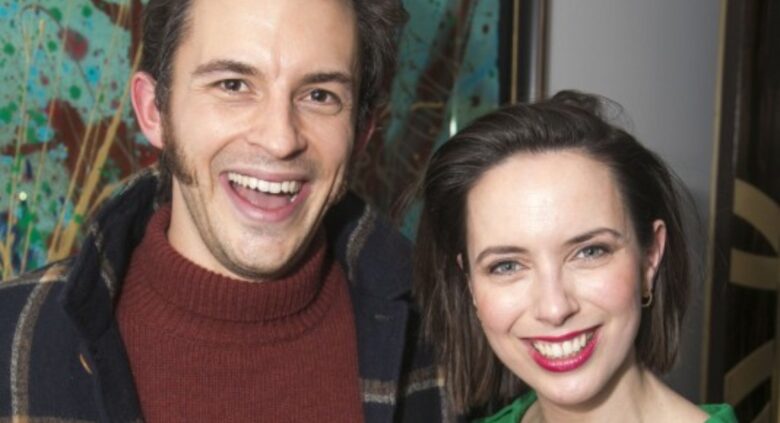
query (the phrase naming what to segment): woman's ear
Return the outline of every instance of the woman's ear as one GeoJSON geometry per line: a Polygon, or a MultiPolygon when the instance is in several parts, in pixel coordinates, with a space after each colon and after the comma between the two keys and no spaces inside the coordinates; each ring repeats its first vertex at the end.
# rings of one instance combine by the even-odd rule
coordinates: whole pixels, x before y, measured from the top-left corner
{"type": "Polygon", "coordinates": [[[132,75],[130,91],[131,99],[140,129],[152,145],[159,149],[163,148],[164,141],[163,136],[163,127],[162,114],[158,108],[155,93],[156,82],[152,76],[145,72],[139,71],[132,75]]]}
{"type": "Polygon", "coordinates": [[[645,254],[645,262],[643,272],[643,296],[646,296],[653,292],[654,286],[654,281],[664,254],[666,241],[666,227],[664,221],[658,219],[653,222],[653,239],[645,254]]]}

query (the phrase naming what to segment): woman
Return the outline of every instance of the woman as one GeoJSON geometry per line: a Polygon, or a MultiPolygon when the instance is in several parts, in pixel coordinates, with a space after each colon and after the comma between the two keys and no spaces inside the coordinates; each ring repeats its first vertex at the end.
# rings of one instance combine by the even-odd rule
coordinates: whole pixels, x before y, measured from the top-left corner
{"type": "Polygon", "coordinates": [[[438,150],[431,159],[423,185],[424,202],[417,241],[415,292],[423,309],[425,335],[436,346],[454,406],[463,412],[473,412],[514,397],[518,399],[485,422],[564,422],[575,421],[734,422],[733,411],[726,405],[697,407],[664,385],[657,376],[673,366],[689,287],[689,265],[678,191],[669,170],[657,156],[640,145],[632,136],[602,119],[603,99],[575,92],[561,92],[547,102],[507,107],[475,121],[438,150]],[[519,397],[523,380],[533,390],[519,397]]]}

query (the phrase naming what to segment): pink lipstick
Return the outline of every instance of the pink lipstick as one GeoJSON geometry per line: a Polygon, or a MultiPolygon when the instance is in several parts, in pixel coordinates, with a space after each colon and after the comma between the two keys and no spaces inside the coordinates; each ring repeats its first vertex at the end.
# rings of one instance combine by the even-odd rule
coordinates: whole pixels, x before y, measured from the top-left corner
{"type": "Polygon", "coordinates": [[[577,369],[586,363],[593,353],[598,340],[598,326],[584,330],[573,332],[561,336],[549,337],[542,337],[524,338],[528,342],[531,356],[538,365],[546,370],[558,373],[572,371],[577,369]]]}

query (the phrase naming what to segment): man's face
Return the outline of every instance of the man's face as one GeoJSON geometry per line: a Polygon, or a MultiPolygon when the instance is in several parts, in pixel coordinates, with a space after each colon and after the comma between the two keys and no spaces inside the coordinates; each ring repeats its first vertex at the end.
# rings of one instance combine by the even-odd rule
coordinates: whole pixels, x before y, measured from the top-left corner
{"type": "Polygon", "coordinates": [[[277,277],[288,271],[305,251],[329,206],[336,200],[343,184],[353,143],[357,78],[357,41],[354,14],[349,3],[342,0],[194,0],[188,28],[175,54],[169,109],[164,117],[165,147],[174,160],[173,211],[168,236],[174,248],[195,263],[223,275],[253,280],[277,277]]]}

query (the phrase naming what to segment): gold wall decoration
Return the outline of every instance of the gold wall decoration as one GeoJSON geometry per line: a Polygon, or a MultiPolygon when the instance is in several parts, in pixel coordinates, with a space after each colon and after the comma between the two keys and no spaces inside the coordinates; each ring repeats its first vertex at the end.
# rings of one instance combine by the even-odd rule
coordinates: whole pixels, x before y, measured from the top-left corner
{"type": "Polygon", "coordinates": [[[727,402],[732,404],[740,422],[780,423],[780,255],[780,101],[780,25],[780,2],[769,0],[722,0],[724,6],[717,99],[716,154],[713,176],[714,197],[710,212],[711,219],[708,273],[706,280],[704,348],[702,355],[702,402],[727,402]]]}
{"type": "MultiPolygon", "coordinates": [[[[780,209],[780,205],[756,187],[740,179],[736,179],[734,185],[734,215],[744,220],[763,236],[775,251],[773,256],[750,253],[736,248],[731,248],[731,264],[730,279],[732,283],[745,288],[768,291],[776,296],[780,295],[780,209]]],[[[780,373],[777,363],[780,363],[780,350],[776,326],[775,337],[754,350],[728,371],[725,376],[724,397],[726,402],[737,405],[749,394],[767,379],[772,378],[772,401],[763,408],[753,421],[758,422],[771,422],[771,414],[778,415],[778,392],[780,373]]],[[[776,320],[780,323],[780,308],[776,308],[776,320]]]]}

